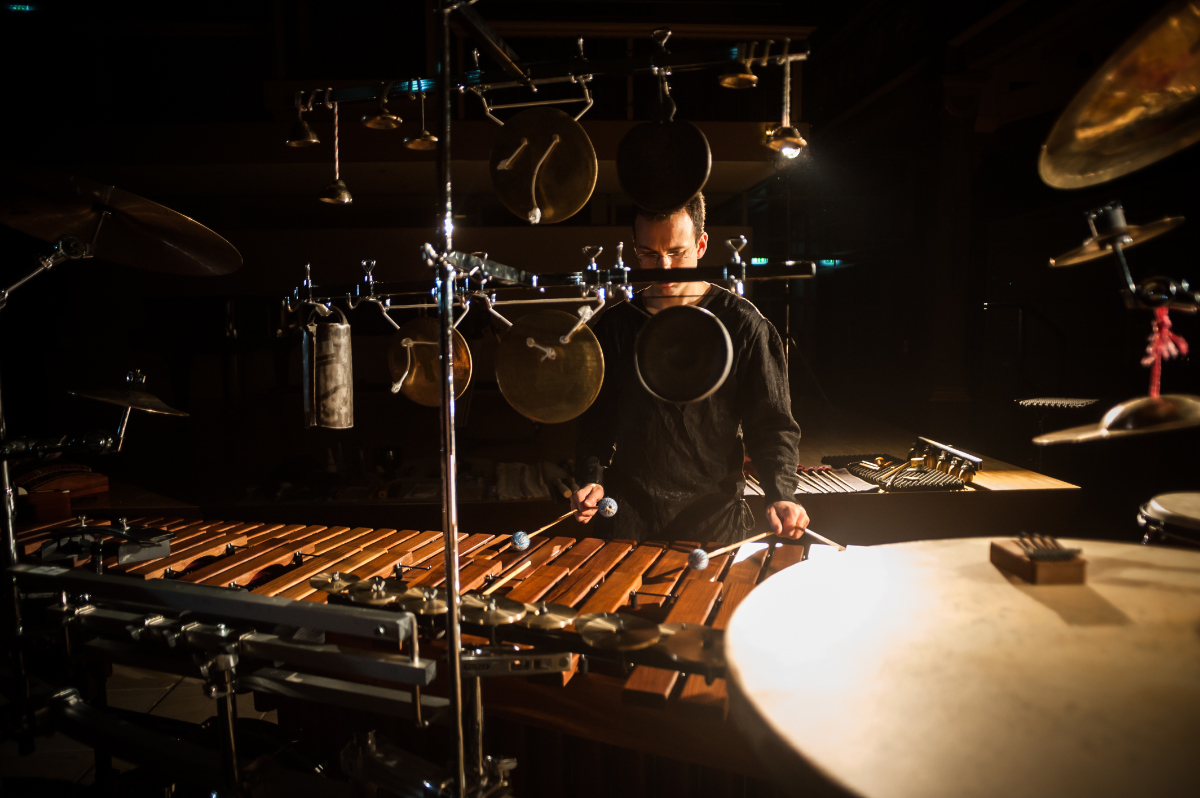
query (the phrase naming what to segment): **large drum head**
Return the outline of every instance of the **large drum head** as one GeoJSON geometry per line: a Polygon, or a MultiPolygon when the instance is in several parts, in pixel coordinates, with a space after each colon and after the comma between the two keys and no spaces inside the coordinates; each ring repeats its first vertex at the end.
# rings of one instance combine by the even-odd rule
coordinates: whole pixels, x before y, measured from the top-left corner
{"type": "Polygon", "coordinates": [[[732,341],[724,324],[708,310],[690,305],[667,307],[653,316],[640,331],[635,344],[635,366],[639,380],[648,392],[660,400],[677,404],[685,404],[703,400],[720,388],[730,373],[733,359],[732,341]]]}
{"type": "MultiPolygon", "coordinates": [[[[431,317],[419,317],[408,322],[395,332],[390,344],[388,357],[394,392],[399,391],[418,404],[437,408],[441,403],[441,373],[439,350],[439,321],[431,317]]],[[[472,368],[471,353],[463,336],[455,330],[452,334],[454,355],[453,372],[456,399],[460,397],[469,385],[472,368]]]]}
{"type": "Polygon", "coordinates": [[[599,393],[604,378],[604,360],[602,351],[594,332],[587,326],[581,327],[566,345],[560,341],[576,324],[577,317],[558,310],[543,310],[528,314],[519,319],[504,333],[496,354],[496,379],[502,394],[512,407],[527,418],[544,423],[560,423],[575,418],[590,406],[599,393]]]}

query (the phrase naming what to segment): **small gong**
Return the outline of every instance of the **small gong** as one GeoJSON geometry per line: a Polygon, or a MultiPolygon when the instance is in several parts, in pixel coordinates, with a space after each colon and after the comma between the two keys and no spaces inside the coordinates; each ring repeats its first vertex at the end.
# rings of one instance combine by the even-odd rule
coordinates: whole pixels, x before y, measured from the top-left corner
{"type": "Polygon", "coordinates": [[[706,137],[695,125],[685,121],[644,122],[629,130],[619,144],[617,154],[617,171],[621,187],[638,206],[655,213],[672,211],[681,207],[703,189],[711,169],[711,152],[706,137]]]}
{"type": "Polygon", "coordinates": [[[501,134],[493,148],[489,166],[493,184],[504,205],[517,216],[534,224],[559,222],[574,215],[588,202],[596,184],[598,169],[597,157],[589,137],[577,120],[560,110],[548,107],[538,107],[521,112],[504,124],[501,134]]]}
{"type": "MultiPolygon", "coordinates": [[[[441,374],[439,351],[439,321],[431,317],[420,317],[410,320],[395,332],[389,347],[388,359],[393,383],[392,392],[401,392],[416,403],[430,407],[438,407],[441,403],[441,374]]],[[[464,337],[453,329],[453,372],[456,398],[460,397],[469,385],[472,368],[471,354],[464,337]]]]}
{"type": "Polygon", "coordinates": [[[577,317],[558,310],[539,310],[521,317],[503,335],[496,354],[496,378],[502,394],[512,407],[527,418],[544,423],[561,423],[576,417],[585,411],[598,396],[604,377],[604,360],[602,351],[594,332],[585,325],[575,332],[567,345],[560,340],[577,324],[577,317]]]}
{"type": "Polygon", "coordinates": [[[648,392],[660,400],[676,404],[685,404],[703,400],[720,388],[730,373],[733,359],[733,350],[731,338],[724,324],[709,310],[691,305],[666,307],[650,318],[641,329],[635,343],[635,368],[639,379],[648,392]]]}

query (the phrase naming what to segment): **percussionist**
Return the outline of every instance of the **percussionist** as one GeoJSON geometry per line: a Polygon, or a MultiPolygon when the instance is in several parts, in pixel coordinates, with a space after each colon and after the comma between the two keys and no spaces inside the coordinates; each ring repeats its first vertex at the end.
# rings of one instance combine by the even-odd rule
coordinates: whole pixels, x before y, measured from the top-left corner
{"type": "MultiPolygon", "coordinates": [[[[714,284],[682,281],[655,285],[640,292],[633,301],[611,305],[592,323],[605,357],[606,377],[596,402],[580,417],[577,456],[578,480],[584,486],[571,497],[579,522],[591,523],[599,500],[607,495],[617,500],[620,510],[612,519],[600,519],[606,536],[640,541],[648,539],[731,542],[744,538],[755,522],[744,497],[743,456],[750,455],[765,491],[766,526],[785,536],[799,537],[810,521],[803,507],[793,501],[797,478],[799,428],[792,416],[783,342],[772,324],[747,300],[714,284]],[[652,396],[636,377],[633,352],[637,334],[648,317],[672,305],[693,305],[711,311],[726,327],[733,343],[734,360],[728,378],[716,392],[701,401],[677,406],[652,396]]],[[[707,248],[704,198],[700,193],[679,210],[659,214],[638,210],[634,222],[634,246],[641,268],[694,269],[707,248]]]]}

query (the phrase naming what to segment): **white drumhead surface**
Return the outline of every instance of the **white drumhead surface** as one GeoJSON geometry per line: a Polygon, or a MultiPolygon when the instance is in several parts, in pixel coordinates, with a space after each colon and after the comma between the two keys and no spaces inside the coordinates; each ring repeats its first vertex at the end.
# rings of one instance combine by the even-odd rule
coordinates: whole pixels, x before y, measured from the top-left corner
{"type": "Polygon", "coordinates": [[[859,548],[795,565],[763,583],[737,608],[726,635],[730,676],[757,716],[747,734],[762,733],[762,725],[824,775],[851,792],[873,798],[963,798],[967,796],[1194,796],[1200,783],[1200,553],[1130,544],[1062,540],[1064,546],[1081,547],[1088,562],[1088,584],[1037,586],[1006,575],[989,562],[989,539],[956,539],[859,548]]]}

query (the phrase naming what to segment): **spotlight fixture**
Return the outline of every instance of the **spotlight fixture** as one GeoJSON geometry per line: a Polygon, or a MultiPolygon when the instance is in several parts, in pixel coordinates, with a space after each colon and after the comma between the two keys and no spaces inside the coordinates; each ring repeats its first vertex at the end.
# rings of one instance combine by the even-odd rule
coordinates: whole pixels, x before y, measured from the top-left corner
{"type": "Polygon", "coordinates": [[[783,109],[781,125],[768,133],[765,143],[767,147],[777,151],[787,158],[792,159],[796,158],[807,143],[796,128],[791,125],[790,118],[790,68],[791,60],[788,55],[788,48],[790,40],[785,39],[783,54],[779,57],[783,68],[783,109]]]}
{"type": "MultiPolygon", "coordinates": [[[[354,201],[345,183],[340,177],[339,142],[339,120],[338,105],[336,101],[331,104],[334,114],[334,144],[335,166],[335,180],[321,191],[318,198],[323,202],[334,204],[347,205],[354,201]]],[[[329,105],[329,93],[327,90],[326,99],[326,104],[329,105]]]]}
{"type": "Polygon", "coordinates": [[[432,134],[426,129],[425,114],[425,91],[420,91],[421,111],[421,121],[422,129],[421,134],[415,137],[407,137],[403,143],[405,147],[412,150],[421,151],[428,151],[436,149],[438,138],[432,134]]]}
{"type": "Polygon", "coordinates": [[[292,124],[286,142],[289,147],[305,147],[321,143],[319,137],[309,124],[304,118],[304,111],[312,111],[312,97],[310,97],[306,108],[303,102],[302,92],[297,92],[296,96],[297,118],[292,124]]]}
{"type": "Polygon", "coordinates": [[[740,57],[742,53],[742,47],[738,46],[739,57],[735,57],[730,63],[726,69],[718,78],[720,86],[733,89],[742,89],[751,88],[757,85],[759,79],[751,70],[753,55],[757,42],[752,42],[749,46],[749,51],[745,58],[740,57]]]}
{"type": "Polygon", "coordinates": [[[387,97],[397,81],[393,81],[385,84],[381,84],[380,107],[378,112],[364,115],[361,120],[362,124],[368,128],[384,130],[396,129],[401,125],[402,119],[398,116],[391,114],[387,108],[387,97]]]}

